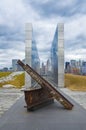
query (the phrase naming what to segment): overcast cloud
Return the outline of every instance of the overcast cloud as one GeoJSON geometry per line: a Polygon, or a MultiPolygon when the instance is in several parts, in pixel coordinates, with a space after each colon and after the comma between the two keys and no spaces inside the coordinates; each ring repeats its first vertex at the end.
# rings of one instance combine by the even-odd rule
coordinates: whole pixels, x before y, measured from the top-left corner
{"type": "Polygon", "coordinates": [[[25,55],[25,28],[25,23],[29,23],[28,22],[33,24],[33,28],[35,40],[37,41],[37,45],[40,57],[41,60],[46,61],[49,56],[49,52],[55,31],[55,29],[57,25],[57,23],[62,22],[64,23],[64,35],[65,43],[64,41],[65,53],[65,58],[66,60],[75,59],[79,59],[86,60],[86,6],[86,2],[85,0],[79,1],[81,0],[58,0],[60,1],[52,0],[42,0],[44,1],[36,0],[17,0],[19,1],[11,0],[1,0],[0,3],[0,68],[5,67],[5,66],[10,67],[11,65],[11,60],[16,58],[19,59],[24,59],[25,55]]]}

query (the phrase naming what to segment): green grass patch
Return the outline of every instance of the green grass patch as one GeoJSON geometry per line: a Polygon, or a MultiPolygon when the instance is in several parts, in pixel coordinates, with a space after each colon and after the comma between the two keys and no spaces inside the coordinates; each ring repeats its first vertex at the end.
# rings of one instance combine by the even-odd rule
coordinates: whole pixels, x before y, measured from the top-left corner
{"type": "Polygon", "coordinates": [[[66,87],[72,90],[79,91],[86,91],[86,76],[76,75],[69,74],[65,74],[65,87],[66,87]]]}

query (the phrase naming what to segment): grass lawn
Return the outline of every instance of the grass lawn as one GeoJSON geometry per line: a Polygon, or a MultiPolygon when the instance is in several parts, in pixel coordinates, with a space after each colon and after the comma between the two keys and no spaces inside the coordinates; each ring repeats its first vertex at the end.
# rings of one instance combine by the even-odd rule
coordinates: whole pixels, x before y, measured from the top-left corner
{"type": "Polygon", "coordinates": [[[65,74],[65,87],[75,91],[86,91],[86,76],[77,75],[69,74],[65,74]]]}
{"type": "Polygon", "coordinates": [[[14,79],[10,81],[7,82],[7,84],[10,84],[16,86],[16,88],[22,88],[20,87],[24,86],[25,82],[24,78],[25,80],[25,74],[23,73],[15,76],[14,75],[14,79]]]}
{"type": "MultiPolygon", "coordinates": [[[[4,85],[9,84],[13,85],[17,88],[21,88],[25,83],[24,76],[25,78],[25,74],[24,73],[14,76],[13,80],[2,82],[0,83],[0,87],[2,87],[4,85]]],[[[7,73],[8,72],[6,72],[4,72],[5,77],[6,76],[7,76],[7,73]],[[6,75],[5,76],[5,74],[6,73],[6,75]]]]}
{"type": "Polygon", "coordinates": [[[0,72],[0,78],[7,76],[13,72],[0,72]]]}
{"type": "MultiPolygon", "coordinates": [[[[77,75],[69,74],[65,74],[65,87],[70,89],[74,91],[86,91],[86,76],[77,75]]],[[[25,82],[25,73],[24,73],[14,76],[13,80],[9,81],[3,82],[0,83],[0,87],[1,87],[6,84],[10,84],[16,86],[16,88],[22,88],[20,87],[24,86],[25,82]]],[[[13,72],[0,72],[0,78],[6,76],[7,76],[13,72]]]]}

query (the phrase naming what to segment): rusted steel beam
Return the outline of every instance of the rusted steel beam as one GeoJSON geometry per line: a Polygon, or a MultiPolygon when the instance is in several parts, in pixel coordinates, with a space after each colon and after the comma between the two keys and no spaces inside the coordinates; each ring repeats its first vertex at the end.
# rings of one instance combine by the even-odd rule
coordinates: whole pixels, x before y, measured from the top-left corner
{"type": "Polygon", "coordinates": [[[46,91],[42,88],[41,89],[37,89],[31,90],[27,91],[29,90],[24,91],[25,95],[25,99],[27,106],[27,110],[32,110],[37,109],[44,106],[54,102],[54,100],[52,96],[46,91]]]}
{"type": "Polygon", "coordinates": [[[19,60],[18,59],[18,64],[29,74],[32,78],[38,82],[38,84],[40,84],[43,88],[47,88],[47,90],[52,97],[53,97],[58,101],[67,109],[71,110],[73,108],[73,104],[62,94],[60,93],[62,92],[60,92],[55,88],[47,81],[42,77],[33,69],[28,65],[26,63],[26,65],[22,62],[19,60]]]}

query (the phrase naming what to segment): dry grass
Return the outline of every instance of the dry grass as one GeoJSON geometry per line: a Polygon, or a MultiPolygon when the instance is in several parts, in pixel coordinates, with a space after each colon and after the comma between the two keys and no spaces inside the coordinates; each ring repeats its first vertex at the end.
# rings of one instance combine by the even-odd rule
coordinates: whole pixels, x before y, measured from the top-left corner
{"type": "Polygon", "coordinates": [[[0,78],[7,76],[13,72],[0,72],[0,78]]]}
{"type": "Polygon", "coordinates": [[[2,87],[4,85],[9,84],[13,85],[17,88],[21,88],[25,83],[24,79],[25,75],[23,72],[22,74],[21,74],[14,76],[14,79],[10,81],[5,81],[7,82],[0,83],[0,87],[2,87]]]}
{"type": "Polygon", "coordinates": [[[86,91],[86,76],[75,75],[69,74],[65,74],[65,87],[66,87],[72,90],[77,91],[86,91]]]}
{"type": "Polygon", "coordinates": [[[22,88],[20,87],[24,86],[25,82],[24,78],[25,80],[25,74],[23,73],[14,77],[14,80],[9,81],[8,84],[12,84],[13,85],[17,87],[15,88],[22,88]]]}
{"type": "MultiPolygon", "coordinates": [[[[66,87],[74,91],[86,91],[86,76],[75,75],[69,74],[65,74],[65,87],[66,87]]],[[[10,81],[7,81],[3,83],[0,83],[0,87],[2,87],[4,85],[9,84],[13,85],[17,88],[22,88],[20,87],[24,86],[25,82],[24,78],[25,80],[25,73],[24,73],[14,76],[14,79],[10,81]]],[[[12,72],[0,72],[0,77],[3,77],[8,75],[12,72]]]]}

